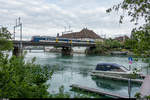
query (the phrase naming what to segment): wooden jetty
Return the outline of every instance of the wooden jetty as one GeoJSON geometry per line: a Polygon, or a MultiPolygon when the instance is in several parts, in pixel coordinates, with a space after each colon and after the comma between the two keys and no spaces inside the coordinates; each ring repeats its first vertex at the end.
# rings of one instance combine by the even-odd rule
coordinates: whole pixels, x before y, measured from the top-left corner
{"type": "Polygon", "coordinates": [[[92,88],[87,87],[78,85],[76,84],[72,84],[70,87],[82,90],[89,92],[94,93],[101,95],[102,95],[106,96],[104,95],[109,96],[116,98],[128,98],[128,96],[123,96],[109,92],[105,92],[98,89],[92,88]]]}
{"type": "MultiPolygon", "coordinates": [[[[129,79],[128,78],[118,77],[105,75],[99,74],[95,74],[91,73],[92,76],[98,76],[98,77],[110,79],[115,80],[128,81],[129,79]]],[[[139,83],[142,84],[143,82],[143,80],[139,79],[131,79],[131,82],[139,83]]]]}
{"type": "Polygon", "coordinates": [[[147,75],[144,80],[142,85],[140,89],[140,93],[142,98],[146,96],[150,96],[150,75],[147,75]]]}

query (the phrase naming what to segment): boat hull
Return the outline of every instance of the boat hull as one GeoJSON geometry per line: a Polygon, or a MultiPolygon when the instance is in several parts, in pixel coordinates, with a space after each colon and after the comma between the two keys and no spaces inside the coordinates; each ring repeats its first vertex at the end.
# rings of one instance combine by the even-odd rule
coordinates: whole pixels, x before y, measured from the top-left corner
{"type": "Polygon", "coordinates": [[[94,71],[90,71],[94,74],[106,75],[118,77],[129,78],[142,78],[141,75],[142,74],[138,74],[134,75],[130,72],[120,72],[106,71],[102,71],[92,70],[94,71]]]}

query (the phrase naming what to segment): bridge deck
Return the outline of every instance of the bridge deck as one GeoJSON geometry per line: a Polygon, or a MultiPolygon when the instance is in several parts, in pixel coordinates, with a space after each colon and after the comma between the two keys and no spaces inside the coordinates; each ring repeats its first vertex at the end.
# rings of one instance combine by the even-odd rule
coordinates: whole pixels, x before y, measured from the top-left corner
{"type": "MultiPolygon", "coordinates": [[[[76,43],[78,42],[73,43],[61,42],[36,42],[26,41],[22,41],[22,45],[25,46],[51,46],[64,47],[76,46],[87,47],[95,47],[96,44],[94,43],[85,43],[87,42],[83,43],[76,43]]],[[[20,41],[13,41],[13,44],[16,45],[20,45],[20,41]]]]}

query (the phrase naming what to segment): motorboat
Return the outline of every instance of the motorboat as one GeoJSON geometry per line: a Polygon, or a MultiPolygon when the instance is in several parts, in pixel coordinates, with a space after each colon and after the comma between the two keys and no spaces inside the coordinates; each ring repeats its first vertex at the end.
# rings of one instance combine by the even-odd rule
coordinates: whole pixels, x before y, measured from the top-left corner
{"type": "MultiPolygon", "coordinates": [[[[133,71],[128,69],[124,66],[114,63],[101,63],[97,64],[97,65],[95,69],[95,70],[92,71],[93,74],[97,74],[106,75],[120,77],[127,78],[131,77],[131,76],[134,72],[133,71]]],[[[136,78],[141,78],[142,74],[139,72],[136,73],[136,78]]]]}

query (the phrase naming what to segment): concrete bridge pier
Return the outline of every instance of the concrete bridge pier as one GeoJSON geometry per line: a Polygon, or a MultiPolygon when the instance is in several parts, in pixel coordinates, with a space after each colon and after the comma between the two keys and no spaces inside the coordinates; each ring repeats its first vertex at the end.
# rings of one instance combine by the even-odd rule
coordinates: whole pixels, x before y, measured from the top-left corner
{"type": "Polygon", "coordinates": [[[62,52],[62,56],[68,56],[73,55],[73,49],[70,47],[62,47],[61,54],[62,52]]]}
{"type": "Polygon", "coordinates": [[[23,52],[24,51],[20,49],[19,46],[14,46],[13,53],[13,55],[17,56],[15,57],[21,56],[21,55],[23,52]]]}
{"type": "Polygon", "coordinates": [[[94,49],[95,51],[96,47],[89,47],[85,50],[85,54],[90,55],[90,54],[94,54],[94,49]]]}

